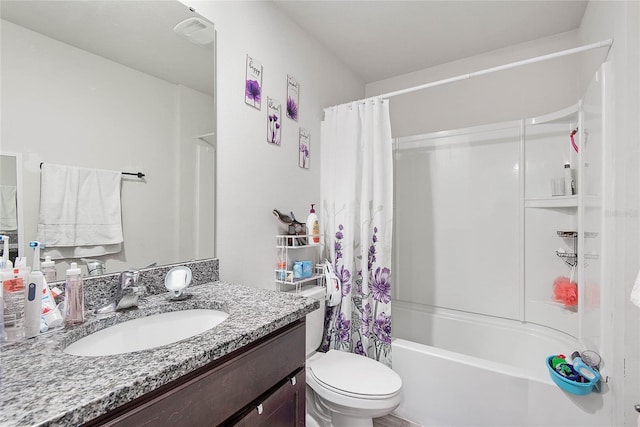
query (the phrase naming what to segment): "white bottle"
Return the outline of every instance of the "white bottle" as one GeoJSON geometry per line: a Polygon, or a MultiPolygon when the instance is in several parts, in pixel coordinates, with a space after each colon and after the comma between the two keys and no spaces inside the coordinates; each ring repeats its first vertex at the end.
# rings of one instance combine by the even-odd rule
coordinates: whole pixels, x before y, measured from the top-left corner
{"type": "Polygon", "coordinates": [[[29,275],[29,279],[25,291],[25,321],[24,326],[25,334],[25,338],[29,338],[37,336],[40,332],[40,327],[42,311],[42,292],[46,282],[43,274],[40,270],[40,250],[41,244],[36,241],[30,241],[29,246],[34,249],[34,254],[33,269],[29,275]]]}
{"type": "Polygon", "coordinates": [[[44,261],[41,264],[41,270],[45,277],[47,283],[51,283],[57,281],[57,272],[54,261],[51,260],[51,256],[46,256],[44,261]]]}
{"type": "Polygon", "coordinates": [[[307,234],[311,235],[310,244],[318,244],[320,241],[320,236],[319,223],[318,218],[315,212],[314,205],[316,204],[311,204],[311,208],[306,223],[307,230],[307,234]]]}
{"type": "Polygon", "coordinates": [[[565,195],[575,195],[576,193],[575,180],[573,175],[573,171],[569,163],[564,163],[564,181],[565,195]]]}

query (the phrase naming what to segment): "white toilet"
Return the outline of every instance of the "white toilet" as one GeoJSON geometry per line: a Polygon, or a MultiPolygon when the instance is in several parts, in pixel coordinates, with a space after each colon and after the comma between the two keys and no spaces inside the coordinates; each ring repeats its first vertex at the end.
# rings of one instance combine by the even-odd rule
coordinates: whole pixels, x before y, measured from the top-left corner
{"type": "Polygon", "coordinates": [[[320,346],[323,336],[326,288],[317,286],[301,289],[300,295],[319,300],[321,307],[306,316],[306,426],[311,427],[319,426],[372,427],[372,418],[388,415],[399,405],[402,382],[398,374],[383,364],[375,360],[355,354],[334,350],[324,353],[314,351],[320,346]]]}

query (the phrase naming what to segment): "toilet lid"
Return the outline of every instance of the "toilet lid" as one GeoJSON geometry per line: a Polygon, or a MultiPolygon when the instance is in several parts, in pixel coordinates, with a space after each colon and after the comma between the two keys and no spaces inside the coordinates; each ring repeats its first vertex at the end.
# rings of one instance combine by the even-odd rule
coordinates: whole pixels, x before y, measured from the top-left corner
{"type": "Polygon", "coordinates": [[[317,380],[332,389],[342,391],[348,394],[376,397],[396,394],[400,389],[402,385],[401,379],[397,373],[381,363],[364,356],[333,350],[331,350],[319,359],[310,363],[308,367],[317,380]]]}

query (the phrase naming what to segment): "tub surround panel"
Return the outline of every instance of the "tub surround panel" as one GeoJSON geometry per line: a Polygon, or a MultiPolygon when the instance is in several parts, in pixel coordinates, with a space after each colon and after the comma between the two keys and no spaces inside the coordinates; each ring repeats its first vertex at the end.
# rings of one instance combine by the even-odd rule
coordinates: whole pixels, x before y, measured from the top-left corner
{"type": "Polygon", "coordinates": [[[38,426],[77,425],[97,417],[261,338],[299,319],[320,306],[318,302],[286,293],[219,282],[188,288],[193,297],[181,302],[169,302],[164,294],[149,296],[141,308],[115,313],[101,320],[90,314],[85,324],[73,328],[51,332],[20,343],[3,346],[0,356],[2,368],[2,381],[0,385],[0,425],[33,425],[38,426]],[[230,315],[228,319],[207,332],[179,342],[149,350],[104,357],[80,357],[63,353],[64,346],[75,340],[110,324],[163,311],[168,307],[178,309],[201,308],[215,308],[228,311],[230,315]]]}
{"type": "MultiPolygon", "coordinates": [[[[179,263],[141,269],[139,271],[138,285],[146,288],[147,292],[151,295],[156,295],[168,292],[164,285],[164,279],[167,272],[172,268],[178,266],[186,266],[190,268],[192,272],[192,281],[187,291],[188,294],[191,287],[207,283],[215,282],[219,280],[219,260],[216,258],[211,258],[183,263],[179,263]]],[[[97,276],[88,276],[83,278],[85,293],[85,310],[91,310],[108,305],[115,298],[120,272],[116,273],[97,276]]],[[[53,282],[49,286],[57,286],[62,290],[64,285],[64,280],[53,282]]]]}

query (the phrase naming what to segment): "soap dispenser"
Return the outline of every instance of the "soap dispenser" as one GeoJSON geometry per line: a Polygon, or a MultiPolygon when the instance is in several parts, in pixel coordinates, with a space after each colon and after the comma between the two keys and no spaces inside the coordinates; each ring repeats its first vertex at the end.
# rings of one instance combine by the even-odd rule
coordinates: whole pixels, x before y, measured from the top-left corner
{"type": "Polygon", "coordinates": [[[82,324],[84,321],[84,302],[83,281],[81,275],[81,270],[74,261],[72,262],[69,269],[66,271],[65,294],[65,299],[64,322],[65,326],[72,326],[82,324]]]}

